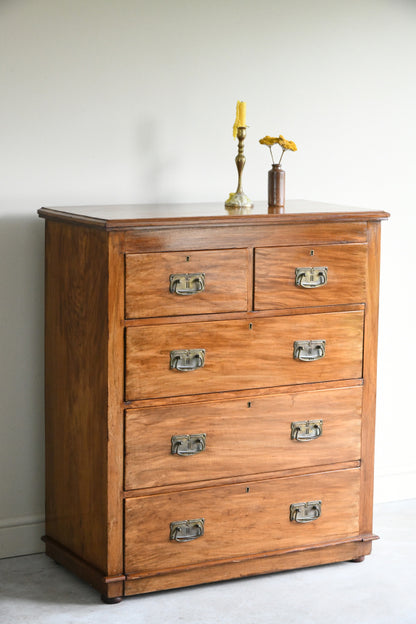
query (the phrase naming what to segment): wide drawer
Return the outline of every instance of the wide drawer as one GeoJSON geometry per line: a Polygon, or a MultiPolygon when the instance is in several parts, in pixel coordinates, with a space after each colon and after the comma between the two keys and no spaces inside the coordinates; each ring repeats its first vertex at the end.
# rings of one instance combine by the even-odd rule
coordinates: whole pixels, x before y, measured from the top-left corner
{"type": "Polygon", "coordinates": [[[359,502],[360,468],[302,476],[253,482],[130,499],[125,500],[125,573],[154,571],[260,553],[305,547],[356,536],[359,532],[359,502]],[[199,521],[203,534],[190,541],[179,542],[172,539],[186,534],[186,530],[176,530],[174,522],[199,521]],[[302,509],[297,514],[291,505],[311,503],[308,514],[311,521],[299,522],[294,519],[302,520],[302,509]]]}
{"type": "Polygon", "coordinates": [[[363,303],[366,299],[367,271],[367,244],[334,244],[330,245],[281,247],[275,248],[256,248],[255,253],[255,309],[257,310],[356,303],[363,303]]]}
{"type": "Polygon", "coordinates": [[[245,319],[132,327],[126,328],[126,400],[158,397],[166,397],[252,388],[268,387],[335,380],[361,378],[362,371],[363,311],[329,313],[262,318],[250,322],[245,319]],[[315,361],[301,361],[294,358],[295,341],[325,341],[325,355],[315,361]],[[194,370],[180,371],[171,367],[177,352],[201,352],[201,357],[195,357],[194,361],[203,364],[194,370]]]}
{"type": "Polygon", "coordinates": [[[250,475],[286,469],[321,465],[360,459],[362,389],[355,387],[307,392],[294,392],[272,396],[194,404],[185,404],[127,410],[125,436],[125,489],[131,489],[180,484],[241,475],[250,475]]]}
{"type": "Polygon", "coordinates": [[[201,251],[133,254],[126,254],[126,318],[154,317],[237,311],[247,311],[248,302],[249,253],[247,249],[201,251]]]}

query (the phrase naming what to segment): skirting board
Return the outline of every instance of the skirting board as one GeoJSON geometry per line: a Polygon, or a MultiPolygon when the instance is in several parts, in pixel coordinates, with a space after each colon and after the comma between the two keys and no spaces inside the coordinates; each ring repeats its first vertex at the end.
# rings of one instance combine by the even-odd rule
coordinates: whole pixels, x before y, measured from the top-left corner
{"type": "Polygon", "coordinates": [[[45,533],[44,517],[40,515],[35,515],[23,517],[13,518],[0,520],[0,558],[4,558],[30,554],[38,553],[44,551],[44,544],[41,540],[41,536],[45,533]]]}

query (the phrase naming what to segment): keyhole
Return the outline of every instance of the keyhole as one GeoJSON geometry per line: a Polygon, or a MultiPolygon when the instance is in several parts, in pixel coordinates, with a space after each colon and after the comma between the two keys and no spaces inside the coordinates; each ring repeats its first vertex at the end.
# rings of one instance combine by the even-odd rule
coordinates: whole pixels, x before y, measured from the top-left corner
{"type": "Polygon", "coordinates": [[[246,493],[249,493],[250,492],[250,488],[248,487],[246,487],[246,493]]]}
{"type": "Polygon", "coordinates": [[[312,250],[314,249],[310,250],[310,255],[313,256],[314,254],[314,250],[312,250]]]}
{"type": "Polygon", "coordinates": [[[186,256],[186,262],[189,262],[190,260],[190,256],[186,256]]]}

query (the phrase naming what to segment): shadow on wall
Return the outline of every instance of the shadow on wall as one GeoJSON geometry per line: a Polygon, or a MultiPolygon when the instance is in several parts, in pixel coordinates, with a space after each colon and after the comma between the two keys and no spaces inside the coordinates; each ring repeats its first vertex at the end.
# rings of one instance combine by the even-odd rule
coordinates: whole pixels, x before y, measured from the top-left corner
{"type": "Polygon", "coordinates": [[[0,218],[0,244],[1,252],[0,275],[1,296],[0,301],[0,411],[2,426],[0,440],[0,472],[3,476],[0,487],[0,519],[14,518],[43,513],[44,502],[43,449],[44,426],[43,421],[43,322],[44,296],[43,276],[44,242],[44,223],[34,214],[0,218]]]}

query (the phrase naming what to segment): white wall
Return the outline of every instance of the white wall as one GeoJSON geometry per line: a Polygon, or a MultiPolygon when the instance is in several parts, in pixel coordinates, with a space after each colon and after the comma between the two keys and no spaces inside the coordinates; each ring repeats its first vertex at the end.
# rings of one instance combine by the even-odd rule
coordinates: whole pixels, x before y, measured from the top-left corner
{"type": "Polygon", "coordinates": [[[415,164],[416,129],[415,120],[416,2],[410,0],[163,0],[1,0],[0,5],[0,99],[1,335],[0,416],[0,556],[39,551],[43,516],[43,431],[42,378],[43,224],[34,214],[41,205],[173,201],[223,201],[236,186],[234,158],[236,149],[231,133],[236,99],[246,99],[248,129],[245,191],[253,198],[265,199],[268,151],[257,143],[262,135],[280,133],[298,142],[299,152],[286,155],[287,197],[311,199],[391,211],[392,219],[383,228],[376,475],[376,501],[416,496],[416,455],[414,451],[414,300],[415,164]]]}

